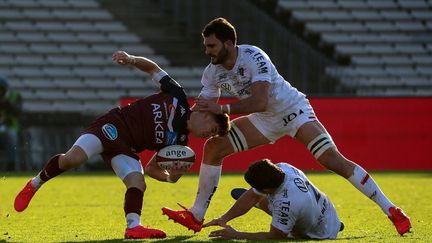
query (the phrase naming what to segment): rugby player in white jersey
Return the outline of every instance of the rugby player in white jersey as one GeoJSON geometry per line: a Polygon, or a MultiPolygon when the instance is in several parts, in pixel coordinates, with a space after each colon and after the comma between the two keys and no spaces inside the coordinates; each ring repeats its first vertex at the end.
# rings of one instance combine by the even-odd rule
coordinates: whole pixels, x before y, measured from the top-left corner
{"type": "Polygon", "coordinates": [[[244,177],[246,181],[252,188],[248,190],[241,188],[234,189],[231,194],[237,201],[227,212],[220,217],[209,222],[203,225],[203,227],[214,226],[218,225],[224,227],[224,229],[214,231],[210,233],[210,237],[222,239],[244,239],[255,240],[296,238],[321,239],[335,239],[340,231],[345,227],[339,219],[333,204],[327,196],[316,188],[309,180],[304,173],[293,166],[286,163],[273,164],[269,159],[262,159],[250,165],[244,177]],[[269,232],[240,232],[226,224],[230,221],[248,212],[248,211],[255,206],[269,214],[272,218],[269,232]]]}
{"type": "Polygon", "coordinates": [[[204,28],[202,33],[205,52],[211,59],[211,63],[206,67],[202,76],[202,90],[193,109],[213,112],[217,114],[225,113],[230,114],[248,114],[233,120],[231,129],[227,136],[221,137],[212,137],[206,141],[202,163],[200,168],[198,192],[193,206],[188,209],[177,211],[164,207],[162,212],[175,221],[196,232],[201,230],[207,208],[218,185],[221,172],[221,165],[224,158],[231,154],[251,149],[258,146],[271,143],[286,135],[296,139],[304,144],[321,165],[345,178],[362,193],[378,205],[394,224],[399,234],[404,235],[411,227],[410,220],[401,209],[395,206],[384,194],[369,174],[360,166],[344,157],[337,148],[330,135],[317,118],[307,98],[280,75],[266,53],[258,47],[250,45],[236,45],[236,29],[224,18],[217,18],[208,23],[204,28]],[[220,96],[221,89],[238,98],[238,102],[220,106],[217,102],[220,96]]]}

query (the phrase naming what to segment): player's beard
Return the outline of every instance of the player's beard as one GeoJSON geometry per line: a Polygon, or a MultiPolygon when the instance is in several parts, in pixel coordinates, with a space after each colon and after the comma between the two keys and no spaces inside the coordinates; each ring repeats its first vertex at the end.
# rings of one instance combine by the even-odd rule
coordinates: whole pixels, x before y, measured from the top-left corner
{"type": "Polygon", "coordinates": [[[211,63],[215,65],[218,64],[222,64],[228,59],[229,55],[229,53],[227,49],[223,46],[221,50],[219,52],[215,57],[211,57],[211,63]]]}

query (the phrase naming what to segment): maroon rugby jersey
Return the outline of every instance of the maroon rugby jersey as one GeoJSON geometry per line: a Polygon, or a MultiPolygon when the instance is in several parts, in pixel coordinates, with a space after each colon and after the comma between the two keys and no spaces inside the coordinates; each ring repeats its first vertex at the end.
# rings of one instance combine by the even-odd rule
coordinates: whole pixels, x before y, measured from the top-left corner
{"type": "Polygon", "coordinates": [[[125,124],[130,134],[131,140],[131,146],[137,153],[146,149],[153,150],[158,150],[168,145],[176,144],[187,145],[188,139],[187,121],[191,112],[186,95],[182,87],[174,80],[170,76],[165,76],[160,81],[160,85],[161,92],[138,100],[122,108],[118,108],[117,112],[125,124]]]}

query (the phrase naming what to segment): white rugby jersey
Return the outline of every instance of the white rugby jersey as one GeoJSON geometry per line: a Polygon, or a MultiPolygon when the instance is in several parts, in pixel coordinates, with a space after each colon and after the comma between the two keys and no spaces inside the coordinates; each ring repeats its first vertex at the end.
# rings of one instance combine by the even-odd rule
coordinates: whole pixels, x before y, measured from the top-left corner
{"type": "Polygon", "coordinates": [[[340,229],[341,224],[333,204],[325,194],[321,192],[309,181],[304,173],[293,166],[286,163],[275,164],[285,172],[285,178],[283,184],[272,194],[268,195],[269,203],[269,208],[272,213],[272,225],[276,228],[286,233],[291,237],[298,238],[329,239],[335,239],[340,229]]]}
{"type": "Polygon", "coordinates": [[[231,95],[241,99],[248,98],[251,94],[250,87],[252,83],[259,81],[266,81],[270,83],[269,96],[266,112],[273,113],[277,113],[285,110],[306,96],[295,88],[280,75],[268,56],[264,51],[255,46],[249,45],[238,45],[238,54],[235,65],[231,70],[227,70],[220,64],[215,65],[210,63],[204,70],[201,82],[203,86],[200,95],[209,98],[220,97],[222,89],[231,95]]]}

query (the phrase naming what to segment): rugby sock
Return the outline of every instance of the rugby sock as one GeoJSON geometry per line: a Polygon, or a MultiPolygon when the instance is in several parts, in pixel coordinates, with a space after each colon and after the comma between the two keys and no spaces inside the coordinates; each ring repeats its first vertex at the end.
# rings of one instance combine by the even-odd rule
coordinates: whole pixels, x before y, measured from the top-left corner
{"type": "Polygon", "coordinates": [[[37,176],[32,179],[32,185],[36,188],[38,189],[45,182],[59,175],[65,171],[67,171],[59,168],[59,160],[60,154],[56,154],[58,155],[53,156],[39,173],[37,176]]]}
{"type": "Polygon", "coordinates": [[[39,174],[37,176],[33,178],[31,183],[32,183],[33,186],[36,190],[40,188],[44,182],[40,179],[39,174]]]}
{"type": "Polygon", "coordinates": [[[353,185],[365,195],[381,207],[382,211],[387,215],[390,215],[388,208],[395,206],[384,194],[369,174],[360,166],[356,165],[353,172],[353,175],[347,179],[351,182],[352,186],[353,185]]]}
{"type": "Polygon", "coordinates": [[[209,165],[202,163],[200,168],[199,179],[199,183],[197,196],[195,201],[193,207],[188,210],[194,214],[196,220],[202,221],[204,217],[211,200],[211,199],[215,192],[217,188],[221,174],[222,166],[215,166],[209,165]]]}
{"type": "Polygon", "coordinates": [[[132,228],[139,225],[140,223],[140,217],[142,209],[143,199],[144,192],[138,189],[139,188],[131,187],[133,188],[128,188],[125,194],[124,205],[124,210],[126,218],[127,224],[127,228],[132,228]]]}

